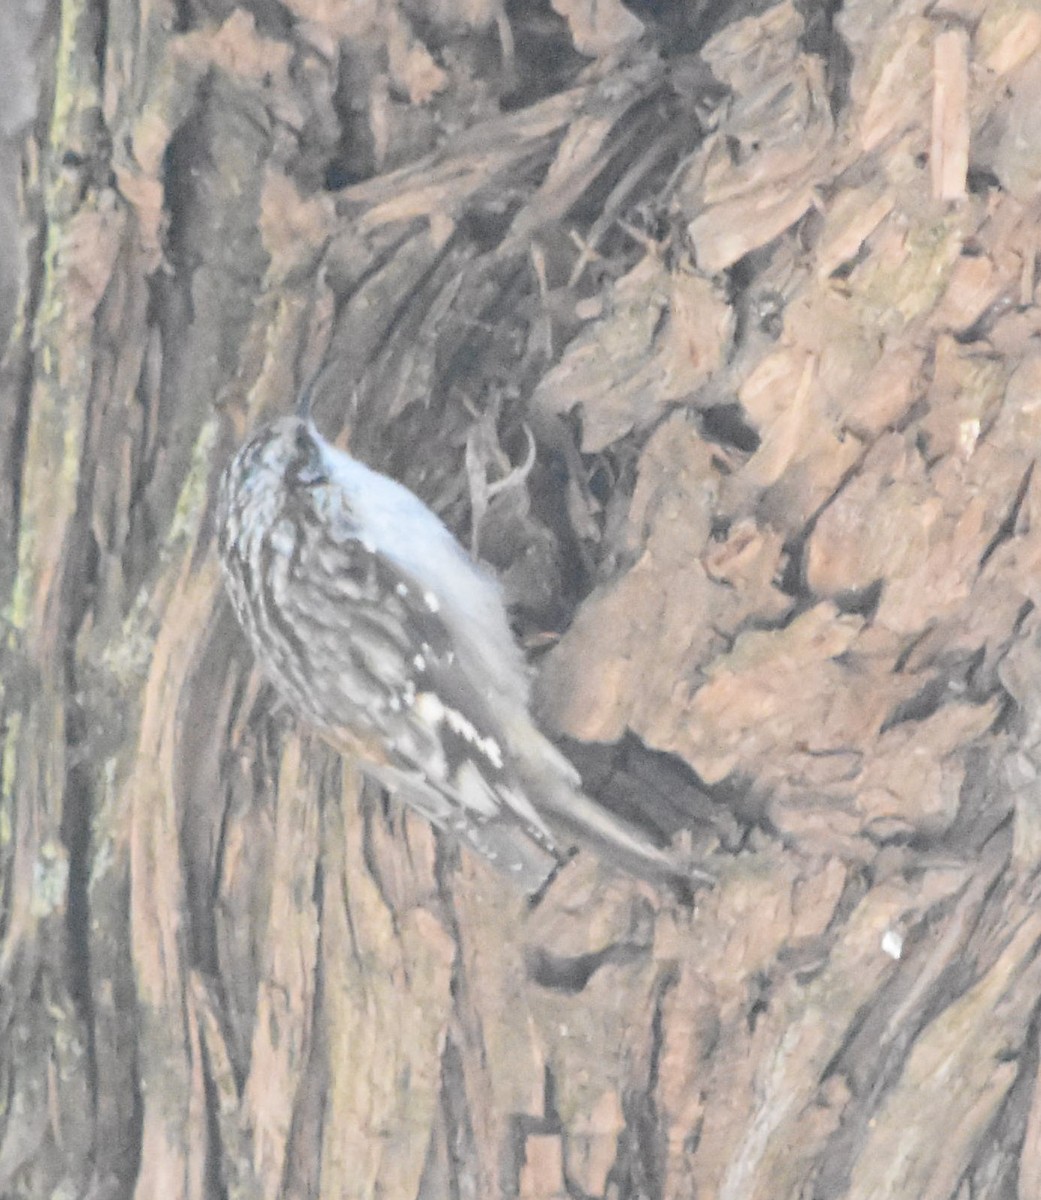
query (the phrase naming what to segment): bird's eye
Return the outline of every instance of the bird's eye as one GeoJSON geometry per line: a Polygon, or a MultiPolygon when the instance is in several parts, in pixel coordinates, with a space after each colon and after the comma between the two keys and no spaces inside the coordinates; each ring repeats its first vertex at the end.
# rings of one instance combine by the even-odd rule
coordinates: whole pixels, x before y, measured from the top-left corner
{"type": "Polygon", "coordinates": [[[308,485],[324,481],[326,477],[322,462],[320,448],[305,426],[301,425],[296,431],[293,444],[294,452],[289,465],[289,472],[299,484],[308,485]]]}
{"type": "Polygon", "coordinates": [[[244,474],[253,471],[258,471],[264,468],[266,453],[269,443],[265,440],[257,439],[247,447],[242,457],[244,474]]]}

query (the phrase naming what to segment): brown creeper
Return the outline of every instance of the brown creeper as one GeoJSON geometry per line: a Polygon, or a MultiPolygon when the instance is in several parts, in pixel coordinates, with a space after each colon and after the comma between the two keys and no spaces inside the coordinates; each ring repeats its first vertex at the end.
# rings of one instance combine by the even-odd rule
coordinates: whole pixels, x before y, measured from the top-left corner
{"type": "Polygon", "coordinates": [[[258,431],[237,453],[222,476],[218,509],[219,549],[228,591],[262,669],[288,704],[336,748],[358,758],[361,768],[440,828],[455,834],[532,893],[539,889],[568,854],[573,836],[592,841],[637,874],[689,884],[712,878],[686,866],[582,793],[576,770],[532,724],[526,668],[510,630],[498,587],[461,547],[434,513],[409,491],[327,443],[307,416],[288,416],[258,431]]]}

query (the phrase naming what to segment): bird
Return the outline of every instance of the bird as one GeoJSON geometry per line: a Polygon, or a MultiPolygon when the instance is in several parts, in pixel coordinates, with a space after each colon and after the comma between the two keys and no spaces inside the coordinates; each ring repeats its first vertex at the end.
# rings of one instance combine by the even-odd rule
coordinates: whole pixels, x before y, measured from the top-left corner
{"type": "Polygon", "coordinates": [[[579,845],[588,843],[613,865],[687,897],[714,878],[585,794],[577,769],[539,729],[532,715],[529,670],[513,634],[499,583],[462,546],[439,517],[410,490],[325,440],[313,421],[308,386],[295,411],[257,429],[231,458],[220,480],[216,513],[218,548],[226,590],[262,672],[288,707],[334,749],[356,761],[361,771],[508,876],[530,897],[538,896],[579,845]]]}

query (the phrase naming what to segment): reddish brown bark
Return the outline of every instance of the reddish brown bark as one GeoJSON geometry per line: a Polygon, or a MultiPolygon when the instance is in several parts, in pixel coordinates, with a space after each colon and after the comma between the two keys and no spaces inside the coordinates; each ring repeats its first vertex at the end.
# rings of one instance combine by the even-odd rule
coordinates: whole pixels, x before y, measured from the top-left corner
{"type": "Polygon", "coordinates": [[[67,6],[43,43],[39,121],[20,149],[26,268],[3,368],[4,599],[0,971],[0,1195],[572,1199],[1035,1196],[1041,1186],[1037,1048],[1039,643],[1037,197],[1041,19],[1030,5],[848,2],[837,15],[791,4],[697,15],[688,5],[412,3],[375,10],[298,1],[282,6],[67,6]],[[290,399],[319,361],[329,361],[317,414],[364,458],[412,485],[498,568],[538,666],[540,709],[600,795],[704,853],[720,881],[690,912],[580,853],[530,912],[503,880],[379,796],[271,702],[223,600],[213,551],[212,490],[232,445],[290,399]]]}

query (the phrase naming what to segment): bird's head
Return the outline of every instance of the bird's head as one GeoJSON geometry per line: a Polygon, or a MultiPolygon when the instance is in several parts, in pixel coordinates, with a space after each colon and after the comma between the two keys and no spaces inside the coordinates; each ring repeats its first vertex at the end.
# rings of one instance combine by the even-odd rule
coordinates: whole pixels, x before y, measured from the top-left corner
{"type": "Polygon", "coordinates": [[[228,542],[237,540],[241,531],[253,521],[259,521],[257,528],[266,527],[285,506],[328,480],[321,436],[310,421],[297,416],[286,416],[258,430],[240,449],[228,465],[221,482],[217,511],[217,518],[222,554],[228,542]]]}
{"type": "Polygon", "coordinates": [[[236,456],[231,469],[235,477],[231,484],[249,490],[277,485],[291,490],[301,486],[310,486],[327,480],[327,472],[323,460],[323,440],[311,422],[296,416],[286,416],[258,431],[242,448],[236,456]]]}

